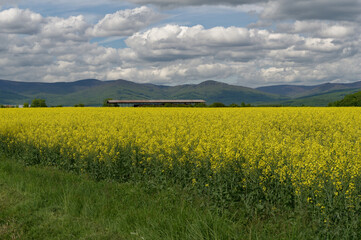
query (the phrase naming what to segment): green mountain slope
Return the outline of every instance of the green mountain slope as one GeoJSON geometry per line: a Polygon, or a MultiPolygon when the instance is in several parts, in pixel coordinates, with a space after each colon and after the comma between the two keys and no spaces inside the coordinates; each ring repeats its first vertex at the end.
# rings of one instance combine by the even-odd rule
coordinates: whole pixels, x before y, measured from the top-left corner
{"type": "Polygon", "coordinates": [[[307,86],[287,85],[276,85],[272,86],[268,86],[255,88],[258,90],[267,93],[276,94],[289,97],[293,97],[293,96],[302,94],[305,92],[312,90],[315,87],[311,86],[307,86]]]}
{"type": "Polygon", "coordinates": [[[210,103],[217,102],[221,102],[226,104],[246,102],[249,103],[256,103],[267,102],[284,99],[284,98],[274,94],[263,93],[257,90],[250,88],[238,86],[231,85],[214,81],[206,81],[197,85],[185,85],[173,87],[166,90],[169,96],[175,99],[203,99],[210,103]]]}
{"type": "Polygon", "coordinates": [[[8,104],[21,101],[26,101],[27,99],[27,97],[16,93],[0,89],[0,104],[8,104]]]}
{"type": "Polygon", "coordinates": [[[24,83],[0,80],[0,89],[8,90],[23,97],[14,97],[10,99],[5,99],[0,104],[21,104],[25,101],[30,101],[34,98],[45,98],[48,105],[58,105],[71,106],[78,103],[82,103],[88,106],[98,106],[102,104],[103,100],[107,98],[120,99],[204,99],[209,103],[218,102],[222,102],[226,104],[246,102],[247,103],[257,103],[283,100],[286,98],[276,95],[262,92],[254,89],[238,86],[234,86],[214,81],[207,81],[200,84],[192,85],[168,86],[160,86],[152,84],[140,84],[124,80],[105,81],[101,81],[93,79],[89,79],[70,83],[24,83]]]}
{"type": "Polygon", "coordinates": [[[346,95],[344,98],[338,101],[333,102],[329,103],[329,106],[335,106],[339,107],[344,106],[361,106],[361,91],[355,93],[346,95]]]}
{"type": "Polygon", "coordinates": [[[310,106],[328,106],[329,103],[343,99],[346,95],[354,93],[361,90],[361,89],[348,89],[344,90],[335,90],[330,92],[317,94],[312,95],[293,99],[284,101],[278,102],[278,104],[293,106],[303,106],[301,105],[310,106]]]}
{"type": "Polygon", "coordinates": [[[151,84],[140,84],[124,80],[102,81],[94,79],[86,79],[74,82],[46,83],[37,83],[19,82],[0,80],[0,104],[5,104],[20,105],[35,98],[41,98],[46,100],[48,106],[54,106],[58,105],[71,106],[82,103],[88,106],[98,106],[102,105],[104,99],[109,98],[122,100],[127,99],[200,99],[206,100],[208,104],[215,102],[220,102],[227,104],[235,103],[239,104],[243,102],[255,105],[280,104],[284,105],[297,106],[305,105],[310,106],[327,106],[329,102],[334,102],[342,99],[345,95],[354,93],[361,90],[361,82],[357,82],[348,84],[335,83],[329,83],[313,86],[280,85],[276,86],[261,87],[256,89],[231,85],[215,81],[206,81],[199,84],[193,84],[174,86],[163,86],[151,84]]]}
{"type": "Polygon", "coordinates": [[[317,95],[330,93],[343,90],[350,91],[357,89],[361,89],[361,81],[357,82],[351,83],[326,83],[318,85],[311,86],[297,85],[280,85],[261,87],[255,89],[267,93],[276,94],[289,97],[294,99],[297,98],[307,97],[317,95]]]}

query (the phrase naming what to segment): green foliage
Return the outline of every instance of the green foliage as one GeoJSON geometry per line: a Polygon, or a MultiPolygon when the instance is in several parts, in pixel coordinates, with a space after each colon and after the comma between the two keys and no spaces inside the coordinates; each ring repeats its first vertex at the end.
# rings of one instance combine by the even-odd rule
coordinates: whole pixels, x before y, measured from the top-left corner
{"type": "Polygon", "coordinates": [[[29,107],[29,103],[27,102],[26,101],[23,105],[24,108],[28,108],[29,107]]]}
{"type": "Polygon", "coordinates": [[[74,107],[84,107],[86,106],[82,103],[81,103],[74,105],[74,107]]]}
{"type": "Polygon", "coordinates": [[[206,103],[198,103],[193,106],[195,107],[201,107],[199,108],[207,107],[206,103]]]}
{"type": "Polygon", "coordinates": [[[330,102],[338,101],[339,100],[343,99],[345,95],[352,94],[358,91],[358,88],[357,90],[353,89],[346,89],[342,90],[336,90],[324,93],[319,93],[292,99],[293,100],[288,100],[276,102],[274,102],[270,104],[265,103],[261,105],[269,105],[295,106],[303,106],[301,105],[310,106],[328,106],[330,102]]]}
{"type": "MultiPolygon", "coordinates": [[[[258,218],[246,225],[246,218],[239,221],[232,220],[232,214],[213,211],[207,204],[207,199],[200,198],[171,185],[163,189],[155,187],[150,183],[119,183],[89,180],[88,176],[78,176],[48,167],[25,167],[14,159],[6,159],[0,157],[0,239],[128,239],[132,240],[147,239],[151,240],[166,239],[267,239],[278,234],[281,239],[304,239],[305,233],[313,233],[300,222],[300,218],[284,215],[278,215],[265,220],[258,218]]],[[[236,213],[241,214],[243,209],[239,208],[236,213]]]]}
{"type": "Polygon", "coordinates": [[[119,107],[119,105],[117,104],[112,104],[108,103],[108,100],[114,100],[111,98],[106,98],[105,100],[104,98],[103,105],[101,106],[106,107],[119,107]]]}
{"type": "Polygon", "coordinates": [[[347,95],[341,100],[329,103],[328,107],[329,106],[333,106],[337,107],[346,106],[361,106],[361,91],[353,94],[349,94],[347,95]]]}
{"type": "Polygon", "coordinates": [[[101,106],[106,107],[111,107],[111,104],[108,103],[108,100],[114,100],[111,98],[107,98],[103,100],[103,105],[101,106]]]}
{"type": "Polygon", "coordinates": [[[233,103],[228,106],[230,107],[239,107],[239,105],[234,103],[233,103]]]}
{"type": "MultiPolygon", "coordinates": [[[[361,217],[360,204],[354,209],[350,209],[344,203],[344,199],[330,195],[325,204],[325,211],[320,211],[319,207],[308,204],[296,196],[292,182],[287,176],[282,183],[276,180],[264,182],[265,191],[259,183],[262,169],[256,170],[251,174],[245,187],[240,184],[246,173],[242,160],[215,172],[210,167],[209,162],[176,161],[172,162],[172,168],[164,169],[162,163],[142,161],[144,155],[135,147],[116,147],[114,151],[119,152],[118,160],[114,161],[101,161],[95,156],[90,156],[80,161],[74,157],[61,156],[60,151],[71,151],[70,149],[48,148],[38,149],[34,146],[20,143],[9,146],[7,142],[15,142],[9,138],[4,138],[0,136],[0,151],[21,160],[27,165],[55,166],[64,170],[86,175],[100,181],[104,180],[113,181],[124,184],[129,183],[145,184],[143,191],[162,191],[176,186],[190,193],[186,201],[194,202],[201,198],[201,202],[207,211],[211,210],[220,213],[228,223],[232,224],[236,222],[239,232],[248,234],[240,239],[249,238],[251,233],[260,226],[268,225],[269,227],[261,238],[257,234],[251,236],[257,239],[268,239],[270,233],[283,236],[279,239],[359,239],[361,235],[361,217]],[[325,222],[325,214],[330,221],[325,222]],[[288,229],[289,224],[296,228],[288,229]]],[[[98,199],[89,200],[91,189],[85,191],[82,184],[60,183],[56,180],[56,186],[68,186],[68,188],[59,188],[62,197],[54,196],[54,192],[37,183],[33,185],[28,189],[39,189],[39,196],[34,205],[46,208],[38,210],[40,214],[47,208],[50,212],[45,215],[40,215],[41,223],[51,216],[54,203],[45,196],[64,199],[57,208],[61,213],[65,212],[66,216],[58,216],[69,218],[69,222],[76,221],[81,228],[76,231],[84,231],[81,221],[91,221],[85,223],[90,226],[102,214],[104,222],[110,222],[109,217],[116,221],[125,212],[120,209],[119,215],[114,215],[114,208],[120,207],[105,201],[105,208],[98,199]],[[43,202],[51,204],[44,206],[43,202]],[[66,195],[71,192],[75,194],[66,195]]],[[[35,206],[19,207],[17,216],[32,219],[31,226],[26,226],[24,231],[30,228],[45,231],[49,228],[38,229],[36,220],[39,216],[32,218],[32,214],[28,214],[35,206]]],[[[166,213],[170,218],[162,218],[166,223],[180,213],[169,214],[176,210],[168,204],[175,201],[169,199],[154,205],[163,209],[171,209],[166,213]]],[[[124,191],[116,191],[104,185],[102,186],[110,191],[106,193],[98,192],[99,195],[122,202],[118,197],[112,197],[111,192],[124,194],[124,191]]],[[[181,224],[182,231],[188,228],[190,219],[186,218],[175,224],[181,224]]],[[[139,214],[139,218],[146,216],[149,212],[134,212],[135,207],[128,214],[139,214]]],[[[155,231],[164,233],[164,225],[160,224],[155,231]]],[[[63,231],[68,227],[56,222],[56,226],[63,231]]],[[[175,206],[181,206],[181,211],[184,211],[184,203],[175,202],[175,206]]],[[[331,186],[326,192],[334,193],[335,186],[331,186]]],[[[236,234],[229,231],[219,239],[228,239],[226,234],[236,234]]],[[[147,203],[134,202],[135,206],[140,206],[147,203]]],[[[218,239],[212,235],[207,235],[209,239],[218,239]]],[[[14,180],[16,187],[20,184],[18,180],[14,180]]],[[[196,239],[204,239],[203,233],[196,239]]],[[[43,182],[51,184],[50,178],[43,182]]],[[[173,226],[166,230],[173,231],[173,226]]],[[[277,167],[270,166],[271,171],[277,167]]],[[[145,222],[145,230],[149,225],[145,222]]],[[[118,224],[111,227],[117,229],[118,224]]],[[[217,227],[214,231],[222,231],[217,227]]],[[[361,185],[361,179],[356,185],[361,185]]],[[[161,198],[167,199],[167,194],[161,198]]],[[[276,171],[269,174],[276,175],[276,171]]],[[[2,220],[0,211],[0,225],[2,220]]],[[[42,173],[35,176],[44,176],[42,173]]],[[[127,203],[127,207],[132,206],[127,203]]]]}
{"type": "MultiPolygon", "coordinates": [[[[142,167],[155,167],[140,163],[138,178],[129,179],[129,170],[135,175],[133,165],[125,166],[106,165],[92,160],[93,165],[87,175],[76,176],[77,169],[69,168],[74,174],[65,173],[50,167],[31,166],[23,167],[15,159],[7,160],[0,157],[0,210],[0,226],[5,226],[0,233],[0,239],[115,239],[138,239],[144,235],[149,239],[164,239],[165,235],[177,239],[313,239],[359,239],[361,232],[357,232],[360,216],[354,215],[349,223],[343,223],[335,228],[320,220],[319,209],[310,209],[301,205],[299,209],[293,206],[295,199],[289,198],[289,191],[293,191],[292,186],[288,189],[277,181],[269,183],[270,191],[265,195],[258,185],[256,175],[254,185],[249,185],[242,196],[238,194],[239,184],[229,185],[225,183],[239,183],[239,174],[227,174],[235,169],[225,169],[217,174],[210,174],[206,166],[199,166],[196,172],[191,172],[194,166],[175,163],[173,171],[152,177],[153,172],[149,172],[148,176],[144,176],[142,167]],[[198,176],[193,187],[199,187],[200,192],[184,183],[194,176],[198,176]],[[224,201],[235,200],[231,205],[224,205],[224,201]],[[89,176],[96,177],[100,181],[89,180],[89,176]],[[128,177],[119,179],[120,174],[128,177]],[[219,201],[218,205],[214,205],[214,201],[219,201]],[[118,170],[125,170],[121,174],[118,170]],[[288,205],[276,205],[285,203],[288,205]],[[213,180],[209,181],[210,176],[213,180]]],[[[58,155],[47,152],[47,159],[39,162],[40,155],[33,149],[20,147],[11,153],[18,161],[27,165],[38,164],[46,166],[54,164],[58,155]]],[[[0,152],[5,149],[0,147],[0,152]]],[[[69,161],[70,165],[75,161],[69,161]]]]}
{"type": "Polygon", "coordinates": [[[38,99],[36,98],[32,100],[31,106],[32,108],[35,107],[47,107],[45,100],[46,99],[38,99]]]}
{"type": "Polygon", "coordinates": [[[166,103],[163,105],[158,105],[161,107],[206,107],[208,106],[204,103],[190,104],[178,104],[166,103]]]}
{"type": "Polygon", "coordinates": [[[220,102],[216,102],[212,104],[208,107],[226,107],[226,105],[220,102]]]}
{"type": "Polygon", "coordinates": [[[251,104],[245,104],[243,101],[240,106],[243,107],[251,107],[251,104]]]}
{"type": "Polygon", "coordinates": [[[174,105],[170,103],[166,103],[165,102],[164,107],[173,107],[174,105]]]}

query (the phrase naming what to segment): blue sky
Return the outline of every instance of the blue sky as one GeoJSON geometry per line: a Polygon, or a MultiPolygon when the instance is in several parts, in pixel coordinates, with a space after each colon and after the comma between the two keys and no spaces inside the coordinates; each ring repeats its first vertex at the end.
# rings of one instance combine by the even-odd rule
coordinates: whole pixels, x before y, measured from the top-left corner
{"type": "Polygon", "coordinates": [[[361,71],[361,32],[359,26],[361,22],[361,0],[300,0],[296,1],[284,0],[225,0],[221,2],[213,0],[131,0],[127,1],[109,0],[98,2],[87,0],[60,0],[56,1],[26,0],[0,0],[0,79],[45,82],[73,81],[88,78],[96,78],[102,80],[124,79],[136,82],[171,85],[197,83],[210,79],[250,87],[279,84],[303,84],[310,85],[328,82],[351,82],[360,81],[361,71]]]}

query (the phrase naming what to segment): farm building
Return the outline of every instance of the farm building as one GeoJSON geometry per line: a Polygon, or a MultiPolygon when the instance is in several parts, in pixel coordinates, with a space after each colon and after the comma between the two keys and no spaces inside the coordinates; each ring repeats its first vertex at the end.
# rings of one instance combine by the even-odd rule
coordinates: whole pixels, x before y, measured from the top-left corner
{"type": "Polygon", "coordinates": [[[204,104],[207,102],[203,100],[108,100],[107,103],[110,104],[126,106],[131,106],[135,107],[144,106],[153,106],[160,105],[158,106],[171,105],[189,105],[204,104]]]}

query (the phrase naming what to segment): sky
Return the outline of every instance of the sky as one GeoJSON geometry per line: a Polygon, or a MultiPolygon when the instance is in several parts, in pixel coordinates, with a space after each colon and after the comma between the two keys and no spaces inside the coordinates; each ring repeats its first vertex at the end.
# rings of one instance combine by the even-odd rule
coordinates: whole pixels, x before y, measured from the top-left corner
{"type": "Polygon", "coordinates": [[[105,0],[101,1],[85,0],[0,0],[0,79],[29,82],[66,82],[92,78],[103,80],[123,79],[141,83],[151,83],[165,85],[196,84],[206,80],[215,80],[231,84],[253,87],[283,84],[314,85],[329,82],[342,82],[347,83],[361,80],[361,0],[217,0],[105,0]]]}

